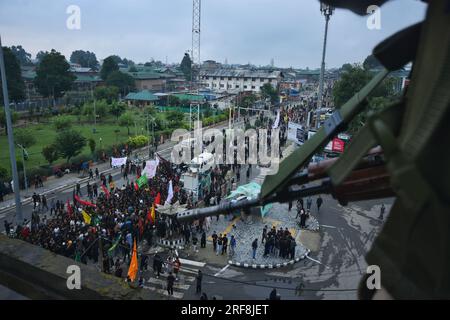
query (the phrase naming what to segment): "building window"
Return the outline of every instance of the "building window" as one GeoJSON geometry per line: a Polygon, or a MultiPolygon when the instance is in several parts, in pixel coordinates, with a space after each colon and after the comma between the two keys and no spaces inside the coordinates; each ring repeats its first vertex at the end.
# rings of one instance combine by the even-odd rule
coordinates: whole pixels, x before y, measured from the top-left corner
{"type": "Polygon", "coordinates": [[[269,79],[269,83],[273,82],[272,81],[272,79],[269,79]]]}
{"type": "Polygon", "coordinates": [[[250,87],[253,89],[255,89],[255,86],[250,87]]]}
{"type": "Polygon", "coordinates": [[[247,89],[247,85],[244,85],[244,89],[247,89]]]}
{"type": "Polygon", "coordinates": [[[256,82],[256,78],[252,78],[253,83],[255,80],[256,82]]]}
{"type": "Polygon", "coordinates": [[[225,78],[223,77],[221,77],[220,80],[225,80],[225,78]]]}
{"type": "Polygon", "coordinates": [[[260,78],[260,82],[264,82],[264,79],[262,78],[260,78]]]}
{"type": "Polygon", "coordinates": [[[224,84],[220,84],[220,87],[223,88],[224,86],[224,84]]]}
{"type": "Polygon", "coordinates": [[[239,89],[241,87],[238,85],[236,85],[235,88],[239,89]]]}
{"type": "Polygon", "coordinates": [[[213,80],[216,80],[217,78],[218,77],[213,77],[213,80]]]}
{"type": "Polygon", "coordinates": [[[229,78],[227,79],[231,81],[232,79],[232,77],[227,77],[229,78]]]}

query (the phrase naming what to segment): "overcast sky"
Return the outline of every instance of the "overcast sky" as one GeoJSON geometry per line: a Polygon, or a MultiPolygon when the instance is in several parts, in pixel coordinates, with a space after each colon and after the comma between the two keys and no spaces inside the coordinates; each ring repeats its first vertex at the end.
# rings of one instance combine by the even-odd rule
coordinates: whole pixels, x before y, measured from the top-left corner
{"type": "MultiPolygon", "coordinates": [[[[3,45],[21,45],[34,56],[39,50],[57,49],[69,58],[73,50],[81,49],[95,52],[99,60],[113,54],[131,59],[136,62],[146,62],[152,58],[165,62],[167,56],[168,62],[180,62],[185,51],[191,48],[192,0],[0,0],[0,33],[3,45]],[[78,5],[81,10],[81,30],[70,30],[65,26],[69,15],[65,12],[69,5],[78,5]]],[[[228,63],[251,63],[257,65],[268,65],[273,57],[277,67],[315,68],[320,66],[324,28],[324,19],[320,13],[318,0],[202,0],[201,60],[210,59],[223,62],[227,59],[228,63]]],[[[360,17],[347,10],[336,10],[330,20],[326,62],[328,67],[338,67],[347,62],[361,62],[379,41],[398,30],[423,19],[426,6],[418,0],[396,0],[381,7],[381,30],[369,30],[366,25],[367,17],[360,17]]]]}

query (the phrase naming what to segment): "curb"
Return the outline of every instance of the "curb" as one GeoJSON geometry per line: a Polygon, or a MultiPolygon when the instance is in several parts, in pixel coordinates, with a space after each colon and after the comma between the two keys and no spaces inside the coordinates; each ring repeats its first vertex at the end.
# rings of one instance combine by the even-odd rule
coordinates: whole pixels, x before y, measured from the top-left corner
{"type": "Polygon", "coordinates": [[[272,269],[284,267],[291,265],[293,265],[298,262],[302,260],[307,256],[309,255],[310,251],[311,250],[307,249],[306,253],[301,256],[289,261],[281,263],[273,264],[253,264],[243,263],[235,261],[230,260],[229,259],[228,264],[238,267],[253,269],[272,269]]]}
{"type": "Polygon", "coordinates": [[[184,246],[184,239],[168,240],[163,239],[159,239],[157,242],[157,244],[164,247],[173,248],[179,248],[184,246]]]}

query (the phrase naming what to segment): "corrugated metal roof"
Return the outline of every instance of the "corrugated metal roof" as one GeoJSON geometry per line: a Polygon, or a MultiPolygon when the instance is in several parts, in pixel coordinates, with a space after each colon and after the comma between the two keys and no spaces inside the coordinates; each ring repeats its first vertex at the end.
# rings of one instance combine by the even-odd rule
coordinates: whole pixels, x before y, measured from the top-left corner
{"type": "Polygon", "coordinates": [[[129,100],[148,101],[155,101],[159,100],[159,98],[147,90],[142,90],[144,91],[136,92],[138,93],[130,92],[125,98],[125,100],[129,100]]]}

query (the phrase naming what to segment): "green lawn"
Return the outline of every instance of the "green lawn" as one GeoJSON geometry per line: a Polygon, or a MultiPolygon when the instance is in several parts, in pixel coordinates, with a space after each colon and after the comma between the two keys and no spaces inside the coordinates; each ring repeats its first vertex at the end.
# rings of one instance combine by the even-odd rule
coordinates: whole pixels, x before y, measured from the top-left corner
{"type": "MultiPolygon", "coordinates": [[[[119,126],[117,123],[110,122],[108,123],[98,123],[96,127],[97,131],[94,135],[93,130],[93,124],[88,123],[79,125],[74,123],[71,128],[79,132],[88,139],[93,138],[96,142],[96,149],[105,148],[114,144],[126,141],[128,138],[127,128],[119,126]],[[121,131],[116,135],[115,131],[117,129],[121,131]],[[101,137],[102,142],[99,141],[101,137]]],[[[57,132],[51,124],[40,124],[36,125],[31,125],[26,128],[31,129],[36,138],[36,144],[27,149],[29,156],[29,160],[26,161],[26,167],[30,168],[48,164],[41,152],[43,147],[52,143],[57,135],[57,132]]],[[[10,173],[10,165],[9,150],[7,138],[3,133],[0,137],[0,150],[2,151],[0,155],[0,166],[7,169],[10,173]]],[[[90,155],[91,152],[87,144],[81,153],[85,155],[90,155]]],[[[20,148],[16,147],[16,158],[21,159],[20,148]]],[[[59,158],[54,164],[64,163],[65,159],[59,158]]],[[[130,134],[134,136],[135,130],[134,126],[130,128],[130,134]]],[[[141,128],[138,127],[138,134],[141,134],[141,128]]]]}

